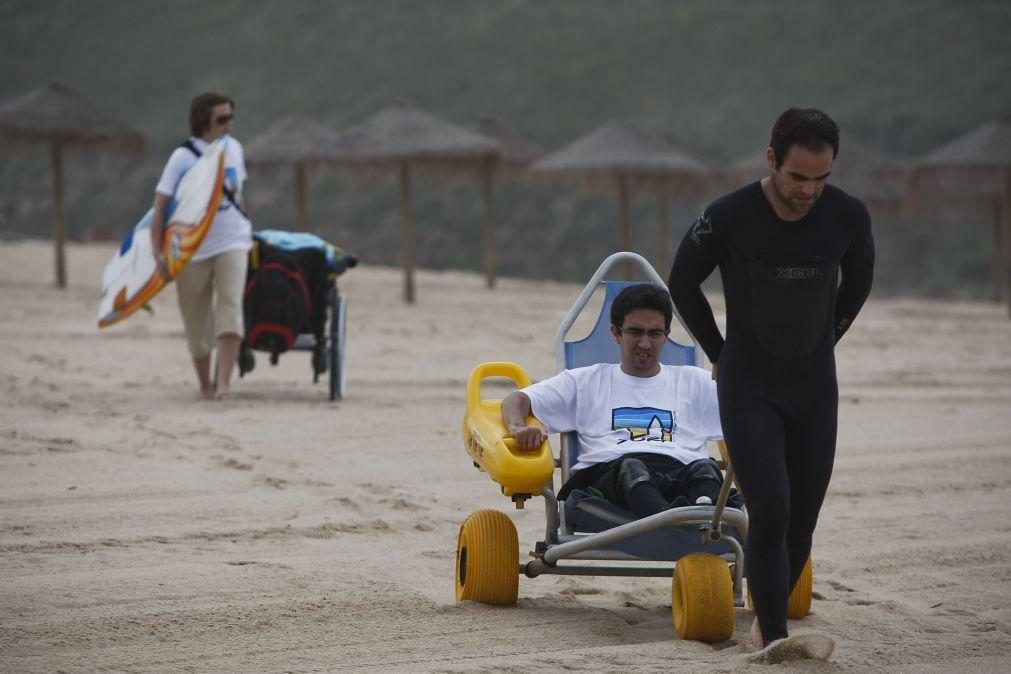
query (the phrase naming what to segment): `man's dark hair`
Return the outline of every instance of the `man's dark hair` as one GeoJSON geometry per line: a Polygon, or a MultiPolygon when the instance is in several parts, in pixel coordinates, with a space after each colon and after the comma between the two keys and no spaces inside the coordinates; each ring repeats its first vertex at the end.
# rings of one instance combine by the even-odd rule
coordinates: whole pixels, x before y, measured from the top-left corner
{"type": "Polygon", "coordinates": [[[227,96],[216,92],[206,92],[198,95],[191,100],[189,112],[189,123],[192,137],[199,137],[209,130],[211,125],[211,115],[214,107],[226,103],[230,104],[234,111],[235,106],[234,101],[227,96]]]}
{"type": "Polygon", "coordinates": [[[816,109],[790,108],[781,114],[773,126],[770,143],[775,155],[776,169],[781,166],[790,147],[798,144],[811,152],[817,152],[828,146],[832,148],[833,160],[837,156],[839,147],[839,129],[835,122],[823,111],[816,109]]]}
{"type": "Polygon", "coordinates": [[[671,300],[667,290],[652,284],[644,283],[626,287],[614,299],[611,308],[610,317],[611,323],[617,327],[623,327],[624,320],[628,313],[636,309],[652,309],[662,313],[665,321],[665,329],[669,330],[673,314],[671,300]]]}

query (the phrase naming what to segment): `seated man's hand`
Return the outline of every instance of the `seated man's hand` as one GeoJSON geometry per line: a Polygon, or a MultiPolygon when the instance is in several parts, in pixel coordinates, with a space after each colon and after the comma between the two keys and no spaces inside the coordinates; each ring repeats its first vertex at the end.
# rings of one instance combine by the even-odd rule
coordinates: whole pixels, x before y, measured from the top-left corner
{"type": "Polygon", "coordinates": [[[542,428],[535,426],[521,426],[517,427],[510,427],[510,432],[516,440],[517,447],[522,451],[532,452],[537,450],[548,438],[547,434],[542,428]]]}

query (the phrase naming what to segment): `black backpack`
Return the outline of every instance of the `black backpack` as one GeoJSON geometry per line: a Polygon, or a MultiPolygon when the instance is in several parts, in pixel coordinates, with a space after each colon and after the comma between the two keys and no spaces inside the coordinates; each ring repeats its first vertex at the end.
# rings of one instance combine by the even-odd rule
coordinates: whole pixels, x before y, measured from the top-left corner
{"type": "Polygon", "coordinates": [[[282,253],[275,253],[268,258],[249,280],[245,289],[243,306],[246,331],[245,341],[251,348],[270,352],[275,355],[291,348],[298,334],[308,330],[308,324],[312,311],[312,300],[301,271],[293,256],[282,253]]]}

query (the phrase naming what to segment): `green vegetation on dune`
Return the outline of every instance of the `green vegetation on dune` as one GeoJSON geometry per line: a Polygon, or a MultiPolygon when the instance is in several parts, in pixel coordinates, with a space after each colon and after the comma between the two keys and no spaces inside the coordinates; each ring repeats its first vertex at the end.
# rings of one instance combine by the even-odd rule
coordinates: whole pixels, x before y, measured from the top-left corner
{"type": "MultiPolygon", "coordinates": [[[[134,0],[3,0],[0,4],[0,99],[7,99],[58,78],[134,124],[150,138],[146,157],[135,161],[69,157],[66,206],[71,234],[85,238],[100,228],[121,233],[141,214],[166,155],[185,134],[186,103],[193,92],[214,87],[230,92],[239,101],[237,137],[247,141],[285,113],[300,113],[340,130],[397,99],[410,98],[435,113],[464,125],[490,111],[548,147],[557,147],[611,119],[624,116],[651,132],[672,133],[694,152],[718,163],[764,143],[773,118],[788,105],[813,105],[829,110],[848,133],[894,154],[913,157],[1005,111],[1011,98],[1011,6],[1005,0],[957,3],[946,0],[827,1],[513,0],[375,0],[368,2],[233,0],[134,0]]],[[[616,207],[611,199],[540,186],[505,185],[498,196],[503,273],[578,278],[615,244],[616,207]],[[577,257],[558,268],[559,254],[577,257]]],[[[363,183],[317,171],[312,196],[312,220],[328,235],[372,261],[397,262],[394,182],[363,183]]],[[[422,265],[478,268],[479,189],[465,183],[446,184],[432,178],[418,185],[416,212],[422,265]]],[[[48,231],[48,181],[44,153],[29,155],[4,151],[0,157],[0,228],[40,234],[48,231]]],[[[936,236],[937,246],[959,244],[959,273],[944,274],[944,248],[931,248],[933,226],[928,221],[917,228],[920,258],[942,260],[921,270],[934,278],[896,282],[896,290],[981,292],[986,282],[986,245],[936,236]]],[[[255,171],[250,186],[256,222],[285,227],[292,219],[289,171],[255,171]]],[[[636,204],[636,226],[645,246],[654,226],[653,200],[644,194],[636,204]]],[[[674,245],[697,202],[672,209],[669,238],[674,245]]],[[[901,240],[883,248],[904,254],[901,240]]],[[[986,209],[982,210],[979,230],[986,232],[986,209]]]]}

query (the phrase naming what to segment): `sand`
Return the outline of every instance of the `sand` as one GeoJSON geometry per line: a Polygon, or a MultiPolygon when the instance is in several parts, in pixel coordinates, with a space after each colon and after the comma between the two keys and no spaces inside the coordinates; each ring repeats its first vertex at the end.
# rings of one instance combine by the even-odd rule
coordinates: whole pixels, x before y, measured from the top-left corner
{"type": "MultiPolygon", "coordinates": [[[[399,271],[362,265],[341,279],[349,303],[347,399],[330,403],[324,382],[312,384],[308,353],[287,353],[274,368],[261,356],[254,371],[234,384],[231,402],[200,401],[191,372],[172,287],[155,299],[154,310],[100,333],[95,326],[99,275],[113,248],[107,245],[70,245],[67,290],[51,287],[51,244],[29,241],[0,247],[0,671],[530,671],[767,671],[777,667],[748,662],[750,610],[737,608],[733,640],[713,645],[678,640],[670,616],[669,580],[563,577],[521,578],[519,606],[506,608],[454,603],[453,564],[458,526],[471,511],[490,507],[506,511],[518,526],[523,555],[544,532],[541,499],[518,512],[468,460],[458,436],[468,373],[481,360],[515,360],[540,379],[553,373],[553,331],[579,290],[575,285],[505,279],[489,292],[478,274],[419,272],[417,305],[401,303],[399,271]]],[[[795,671],[1011,672],[1011,322],[1001,304],[872,299],[837,351],[841,391],[839,443],[835,473],[815,538],[813,614],[790,627],[832,635],[837,647],[828,662],[789,662],[795,671]]]]}

